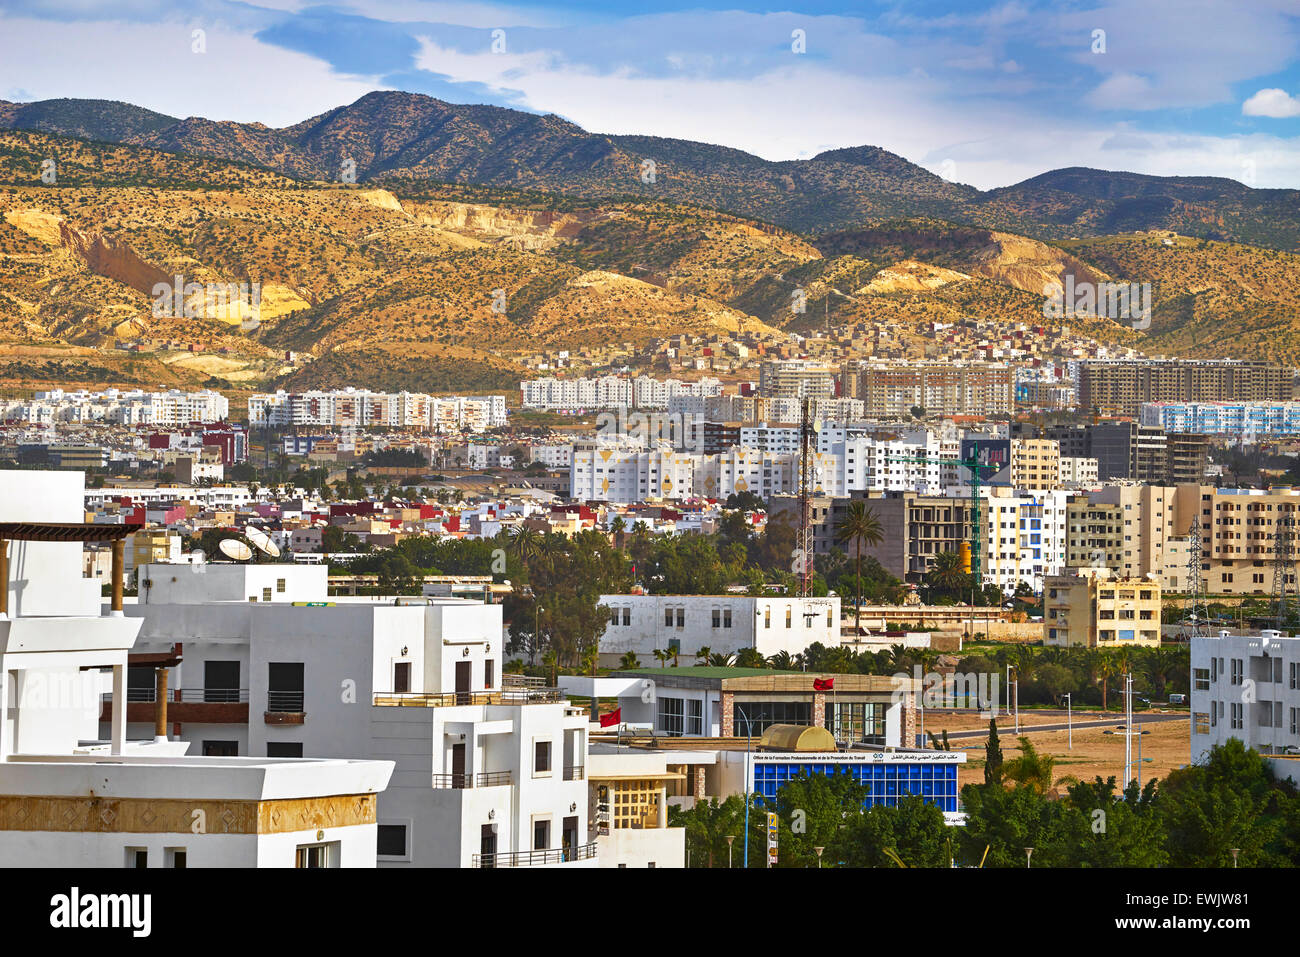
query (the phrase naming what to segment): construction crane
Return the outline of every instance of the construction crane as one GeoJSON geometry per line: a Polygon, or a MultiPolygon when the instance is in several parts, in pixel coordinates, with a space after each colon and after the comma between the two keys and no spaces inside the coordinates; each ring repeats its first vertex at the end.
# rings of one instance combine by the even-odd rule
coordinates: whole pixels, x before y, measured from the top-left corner
{"type": "Polygon", "coordinates": [[[811,525],[812,511],[811,500],[812,494],[811,469],[813,427],[811,421],[811,400],[805,396],[801,402],[799,483],[798,488],[799,522],[796,545],[800,559],[799,598],[811,598],[812,588],[814,544],[811,525]]]}
{"type": "Polygon", "coordinates": [[[976,589],[982,588],[982,542],[981,501],[979,493],[981,482],[980,469],[986,469],[996,472],[1003,466],[985,462],[980,462],[977,455],[970,459],[951,459],[920,457],[903,457],[887,456],[885,461],[921,464],[950,465],[968,468],[971,473],[971,537],[970,541],[971,555],[971,571],[976,589]]]}

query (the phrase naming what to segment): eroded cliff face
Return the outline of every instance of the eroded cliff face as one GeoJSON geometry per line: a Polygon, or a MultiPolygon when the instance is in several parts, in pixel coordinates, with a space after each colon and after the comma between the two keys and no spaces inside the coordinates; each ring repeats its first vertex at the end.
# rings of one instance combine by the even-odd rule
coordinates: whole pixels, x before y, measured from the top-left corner
{"type": "Polygon", "coordinates": [[[1076,282],[1101,282],[1109,279],[1104,273],[1085,264],[1059,249],[1029,238],[1000,232],[990,232],[990,243],[977,253],[967,271],[970,275],[999,281],[1037,295],[1043,295],[1046,287],[1060,284],[1066,274],[1073,274],[1076,282]]]}
{"type": "Polygon", "coordinates": [[[543,251],[577,235],[584,226],[596,220],[616,215],[610,212],[594,210],[574,213],[543,210],[525,210],[452,202],[426,202],[412,205],[415,222],[485,240],[506,240],[529,251],[543,251]]]}
{"type": "Polygon", "coordinates": [[[115,241],[99,233],[87,234],[61,221],[59,225],[59,243],[84,261],[89,269],[98,274],[126,285],[148,296],[152,296],[153,287],[158,283],[171,284],[172,278],[165,271],[140,257],[130,245],[115,241]]]}

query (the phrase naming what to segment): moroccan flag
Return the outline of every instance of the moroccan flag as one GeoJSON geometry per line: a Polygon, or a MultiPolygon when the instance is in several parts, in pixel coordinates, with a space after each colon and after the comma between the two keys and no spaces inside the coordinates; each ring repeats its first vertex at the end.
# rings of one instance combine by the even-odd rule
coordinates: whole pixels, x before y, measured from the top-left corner
{"type": "Polygon", "coordinates": [[[608,727],[617,726],[621,720],[621,707],[613,711],[606,714],[600,715],[599,719],[600,727],[604,728],[608,727]]]}
{"type": "Polygon", "coordinates": [[[815,691],[833,690],[834,678],[818,679],[814,679],[813,687],[815,691]]]}

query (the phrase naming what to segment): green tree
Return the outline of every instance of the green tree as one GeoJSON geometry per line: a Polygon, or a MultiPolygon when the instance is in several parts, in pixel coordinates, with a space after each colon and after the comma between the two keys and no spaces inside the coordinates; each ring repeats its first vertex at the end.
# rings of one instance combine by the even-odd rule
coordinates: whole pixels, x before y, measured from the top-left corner
{"type": "Polygon", "coordinates": [[[875,512],[867,508],[863,501],[852,501],[837,526],[837,540],[847,543],[852,542],[855,547],[855,575],[857,587],[855,605],[855,635],[860,634],[862,594],[862,547],[864,543],[873,547],[881,543],[884,536],[883,528],[875,512]]]}
{"type": "Polygon", "coordinates": [[[989,722],[989,733],[986,743],[986,756],[984,772],[984,780],[986,785],[1000,787],[1003,779],[1003,756],[1000,744],[996,720],[992,717],[989,722]]]}

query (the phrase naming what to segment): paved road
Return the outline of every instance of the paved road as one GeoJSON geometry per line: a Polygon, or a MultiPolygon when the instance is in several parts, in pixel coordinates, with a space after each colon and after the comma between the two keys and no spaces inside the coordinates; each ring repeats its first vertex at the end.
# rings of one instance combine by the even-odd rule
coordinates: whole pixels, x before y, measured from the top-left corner
{"type": "MultiPolygon", "coordinates": [[[[1098,720],[1091,718],[1072,721],[1072,727],[1077,730],[1088,728],[1120,728],[1123,724],[1123,715],[1098,720]]],[[[1135,724],[1162,723],[1172,721],[1190,721],[1190,715],[1177,713],[1169,714],[1137,713],[1133,719],[1135,724]]],[[[1069,730],[1070,724],[1064,721],[1059,723],[1047,724],[1021,724],[1020,735],[1042,732],[1069,730]]],[[[977,730],[948,732],[949,740],[966,739],[982,739],[987,737],[989,731],[985,728],[977,730]]],[[[998,723],[999,734],[1015,734],[1013,719],[1006,724],[998,723]]],[[[942,730],[936,730],[933,724],[940,720],[932,710],[926,716],[930,725],[929,730],[941,736],[942,730]]]]}

